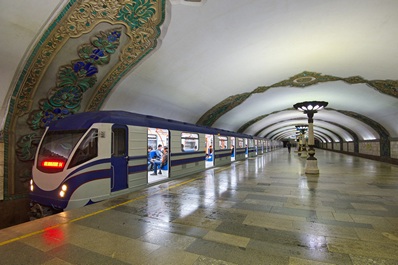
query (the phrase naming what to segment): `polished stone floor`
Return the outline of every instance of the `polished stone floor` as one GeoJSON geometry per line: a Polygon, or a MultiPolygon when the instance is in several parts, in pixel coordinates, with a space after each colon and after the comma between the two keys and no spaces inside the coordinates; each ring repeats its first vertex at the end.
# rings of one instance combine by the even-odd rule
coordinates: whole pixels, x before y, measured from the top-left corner
{"type": "Polygon", "coordinates": [[[132,194],[105,202],[0,230],[0,264],[194,264],[289,264],[293,265],[310,264],[398,264],[398,166],[321,150],[317,150],[318,165],[321,173],[317,176],[304,175],[305,159],[281,149],[244,161],[236,162],[230,166],[210,169],[194,176],[156,185],[132,194]]]}

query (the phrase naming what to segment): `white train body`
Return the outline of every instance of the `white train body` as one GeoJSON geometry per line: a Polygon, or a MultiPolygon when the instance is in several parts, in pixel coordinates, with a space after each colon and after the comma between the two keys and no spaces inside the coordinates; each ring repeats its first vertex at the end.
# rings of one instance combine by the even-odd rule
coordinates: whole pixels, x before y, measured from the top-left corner
{"type": "Polygon", "coordinates": [[[259,139],[255,141],[260,147],[254,147],[251,142],[250,154],[248,148],[236,145],[238,141],[254,141],[250,136],[176,121],[120,111],[102,111],[76,114],[53,123],[47,127],[39,146],[32,172],[31,188],[30,197],[32,202],[59,210],[65,210],[77,208],[146,187],[150,185],[148,169],[148,128],[161,128],[167,131],[167,144],[169,148],[167,174],[165,181],[193,174],[205,170],[209,155],[205,154],[209,143],[208,139],[212,139],[213,144],[217,142],[217,136],[220,144],[216,144],[212,154],[212,166],[224,165],[236,160],[242,160],[257,154],[256,150],[260,149],[266,151],[268,142],[264,139],[259,139]],[[184,149],[182,143],[190,144],[189,149],[184,149]]]}

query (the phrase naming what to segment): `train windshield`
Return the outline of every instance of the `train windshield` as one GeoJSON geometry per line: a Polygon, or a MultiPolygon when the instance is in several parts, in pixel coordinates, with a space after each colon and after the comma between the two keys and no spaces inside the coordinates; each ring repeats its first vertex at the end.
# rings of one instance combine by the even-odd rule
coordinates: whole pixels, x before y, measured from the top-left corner
{"type": "Polygon", "coordinates": [[[38,155],[37,167],[40,171],[48,173],[54,173],[62,171],[71,153],[78,141],[79,141],[86,131],[78,130],[80,131],[55,131],[47,132],[42,142],[38,155]]]}

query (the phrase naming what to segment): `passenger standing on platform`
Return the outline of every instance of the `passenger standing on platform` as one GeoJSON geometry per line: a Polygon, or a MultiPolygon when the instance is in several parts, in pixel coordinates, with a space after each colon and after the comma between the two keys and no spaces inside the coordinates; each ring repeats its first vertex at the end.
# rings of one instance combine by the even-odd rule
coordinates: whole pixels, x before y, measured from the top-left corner
{"type": "Polygon", "coordinates": [[[289,154],[291,151],[291,143],[289,142],[287,142],[287,146],[289,154]]]}
{"type": "Polygon", "coordinates": [[[210,160],[212,159],[212,155],[213,151],[212,145],[209,145],[209,146],[206,153],[206,160],[210,160]]]}
{"type": "Polygon", "coordinates": [[[163,150],[162,161],[161,165],[159,169],[159,174],[162,174],[161,168],[162,168],[168,164],[168,148],[166,145],[163,150]]]}
{"type": "MultiPolygon", "coordinates": [[[[159,144],[157,149],[156,152],[156,157],[155,157],[151,160],[153,164],[153,168],[154,172],[150,175],[157,175],[157,169],[159,166],[159,170],[161,165],[162,159],[162,154],[163,156],[162,150],[162,146],[163,145],[159,144]]],[[[159,173],[160,174],[162,174],[161,170],[159,173]]]]}
{"type": "Polygon", "coordinates": [[[152,146],[148,146],[148,155],[147,153],[148,159],[147,157],[148,161],[148,169],[151,170],[152,170],[153,166],[153,164],[151,160],[150,152],[153,150],[152,146]]]}

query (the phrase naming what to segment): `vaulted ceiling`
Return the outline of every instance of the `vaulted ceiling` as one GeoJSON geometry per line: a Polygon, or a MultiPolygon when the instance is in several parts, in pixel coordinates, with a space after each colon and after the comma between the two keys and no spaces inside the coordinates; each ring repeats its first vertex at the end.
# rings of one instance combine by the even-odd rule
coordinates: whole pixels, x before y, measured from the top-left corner
{"type": "Polygon", "coordinates": [[[157,116],[280,140],[295,136],[295,125],[307,123],[306,116],[292,107],[296,102],[318,100],[329,102],[328,106],[314,116],[314,129],[317,140],[327,142],[356,141],[398,137],[398,1],[394,0],[210,0],[151,0],[89,1],[20,0],[2,2],[0,11],[1,77],[1,130],[12,135],[9,140],[22,145],[27,142],[19,138],[31,137],[30,142],[34,142],[31,132],[43,127],[47,121],[76,112],[98,110],[123,110],[157,116]]]}

